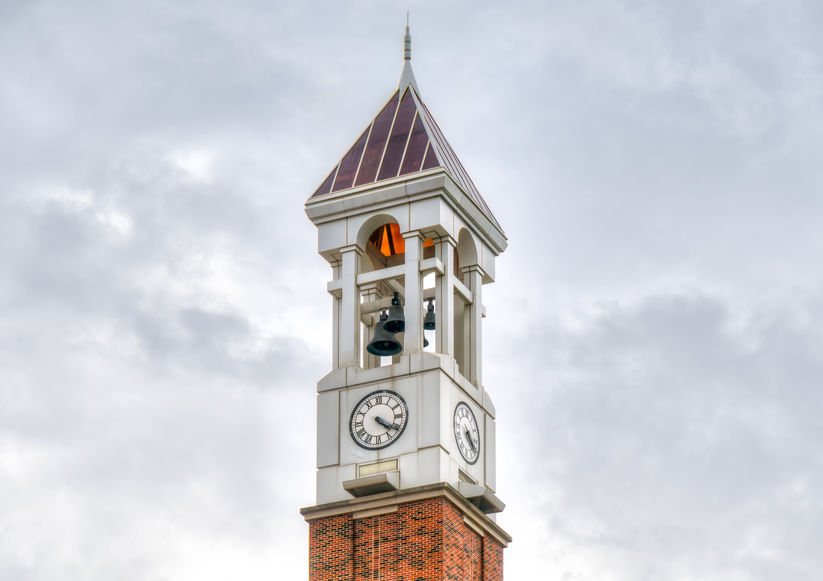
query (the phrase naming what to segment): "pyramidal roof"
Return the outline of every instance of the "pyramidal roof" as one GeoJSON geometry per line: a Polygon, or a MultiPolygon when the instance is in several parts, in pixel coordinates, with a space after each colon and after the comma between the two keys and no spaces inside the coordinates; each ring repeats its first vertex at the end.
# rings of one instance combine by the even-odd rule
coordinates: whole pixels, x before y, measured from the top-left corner
{"type": "Polygon", "coordinates": [[[440,167],[444,169],[476,205],[498,228],[502,229],[420,96],[410,63],[410,37],[407,25],[405,41],[405,61],[398,88],[311,197],[316,197],[440,167]]]}

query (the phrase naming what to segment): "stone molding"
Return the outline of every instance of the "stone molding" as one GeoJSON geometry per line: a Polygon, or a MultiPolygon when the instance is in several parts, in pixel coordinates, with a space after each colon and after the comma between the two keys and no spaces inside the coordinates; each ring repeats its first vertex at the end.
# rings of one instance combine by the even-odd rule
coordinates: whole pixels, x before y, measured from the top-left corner
{"type": "Polygon", "coordinates": [[[299,511],[307,522],[328,517],[352,514],[352,515],[381,514],[381,509],[386,509],[386,513],[393,510],[400,504],[434,498],[444,497],[461,512],[466,523],[480,534],[488,535],[505,548],[512,540],[511,536],[501,527],[467,499],[460,494],[457,489],[447,483],[436,483],[408,489],[372,495],[303,508],[299,511]]]}

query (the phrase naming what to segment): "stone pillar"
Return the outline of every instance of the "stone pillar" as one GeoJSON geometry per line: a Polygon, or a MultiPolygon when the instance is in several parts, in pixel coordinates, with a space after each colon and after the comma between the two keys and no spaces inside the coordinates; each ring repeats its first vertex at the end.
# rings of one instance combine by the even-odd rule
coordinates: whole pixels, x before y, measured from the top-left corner
{"type": "MultiPolygon", "coordinates": [[[[333,309],[332,318],[333,322],[332,337],[333,342],[332,357],[332,369],[339,369],[339,328],[340,310],[342,293],[338,290],[330,291],[333,299],[333,309]]],[[[332,268],[332,279],[337,281],[340,277],[341,269],[341,261],[336,261],[331,264],[332,268]]]]}
{"type": "Polygon", "coordinates": [[[437,352],[454,357],[454,260],[455,242],[453,238],[446,236],[435,241],[435,254],[443,264],[444,274],[436,277],[435,293],[436,303],[436,339],[435,348],[437,352]]]}
{"type": "Polygon", "coordinates": [[[464,280],[467,287],[472,292],[472,304],[467,307],[469,311],[465,317],[466,325],[465,339],[466,343],[466,369],[464,373],[467,378],[478,387],[482,385],[482,289],[483,271],[479,266],[473,265],[461,269],[464,274],[464,280]]]}
{"type": "Polygon", "coordinates": [[[405,295],[404,314],[405,318],[404,353],[411,353],[420,351],[423,347],[422,311],[422,277],[420,271],[420,260],[422,256],[422,243],[424,238],[419,231],[411,231],[403,234],[405,246],[405,295]]]}
{"type": "MultiPolygon", "coordinates": [[[[365,331],[366,335],[361,342],[362,367],[365,369],[375,368],[380,366],[380,357],[373,355],[366,350],[366,345],[372,339],[374,331],[374,325],[365,326],[365,331]]],[[[363,298],[363,302],[368,302],[376,300],[380,297],[377,283],[371,283],[360,288],[361,295],[363,298]]],[[[379,311],[373,315],[367,315],[367,319],[379,318],[379,311]]]]}
{"type": "Polygon", "coordinates": [[[357,284],[357,277],[362,250],[358,246],[353,245],[341,248],[341,294],[339,324],[337,336],[339,347],[338,351],[339,356],[338,367],[356,366],[359,362],[360,334],[360,299],[357,284]]]}

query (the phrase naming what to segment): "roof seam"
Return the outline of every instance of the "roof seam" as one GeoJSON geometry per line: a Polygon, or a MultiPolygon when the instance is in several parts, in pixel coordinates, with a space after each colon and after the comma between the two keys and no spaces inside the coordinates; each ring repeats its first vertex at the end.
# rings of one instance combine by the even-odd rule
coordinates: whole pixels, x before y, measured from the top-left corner
{"type": "Polygon", "coordinates": [[[368,147],[369,140],[372,134],[374,127],[376,117],[372,121],[368,129],[368,134],[364,143],[357,166],[354,173],[354,177],[352,182],[352,186],[356,185],[359,173],[366,151],[368,147]]]}
{"type": "Polygon", "coordinates": [[[405,157],[407,153],[410,140],[413,133],[414,125],[419,113],[415,106],[415,113],[412,119],[407,137],[404,145],[404,149],[398,167],[397,172],[394,177],[401,175],[400,171],[401,172],[405,161],[405,157]]]}
{"type": "MultiPolygon", "coordinates": [[[[360,166],[358,169],[358,174],[355,179],[354,186],[366,184],[370,181],[358,182],[360,178],[359,172],[363,169],[362,164],[371,144],[371,140],[377,121],[389,105],[394,101],[396,97],[399,105],[399,90],[394,92],[391,96],[383,105],[378,113],[373,119],[371,125],[372,129],[366,144],[360,166]]],[[[384,143],[377,161],[378,165],[382,160],[382,156],[385,151],[385,143],[384,143]]],[[[371,178],[372,182],[377,175],[377,171],[379,171],[379,164],[375,170],[375,174],[371,178]]],[[[392,114],[392,124],[397,110],[397,104],[392,114]]],[[[362,176],[368,181],[368,176],[362,176]]],[[[391,126],[387,129],[390,133],[391,126]]]]}
{"type": "Polygon", "coordinates": [[[378,178],[385,160],[385,156],[398,115],[400,109],[400,105],[405,94],[405,91],[402,95],[398,95],[397,103],[392,120],[392,122],[389,128],[383,148],[381,153],[380,162],[378,165],[373,182],[379,181],[378,178]]]}

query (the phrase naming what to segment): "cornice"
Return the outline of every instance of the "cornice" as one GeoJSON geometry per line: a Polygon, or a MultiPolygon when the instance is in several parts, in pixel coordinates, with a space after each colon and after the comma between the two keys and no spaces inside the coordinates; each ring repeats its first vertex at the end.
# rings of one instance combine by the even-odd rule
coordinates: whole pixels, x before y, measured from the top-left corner
{"type": "Polygon", "coordinates": [[[502,253],[508,245],[505,233],[491,221],[472,199],[461,188],[444,168],[440,167],[417,174],[413,179],[404,176],[316,197],[309,198],[305,205],[305,213],[316,226],[351,216],[395,206],[399,203],[407,203],[433,197],[442,197],[457,214],[466,222],[472,225],[475,231],[497,255],[502,253]]]}
{"type": "Polygon", "coordinates": [[[462,495],[449,483],[435,483],[403,490],[393,491],[303,508],[300,511],[307,523],[322,518],[351,514],[355,518],[364,518],[393,511],[400,504],[435,498],[445,498],[461,512],[468,526],[482,534],[488,534],[505,548],[512,540],[511,536],[501,527],[462,495]]]}

